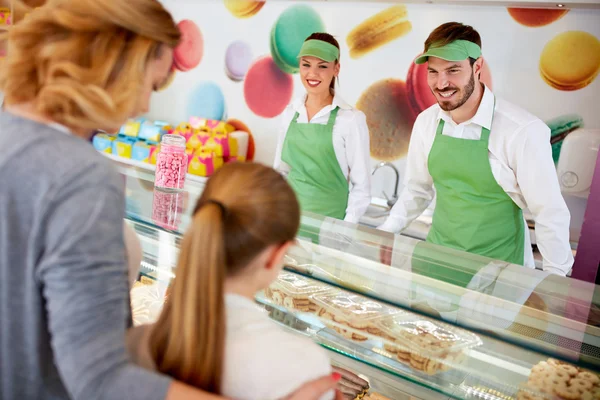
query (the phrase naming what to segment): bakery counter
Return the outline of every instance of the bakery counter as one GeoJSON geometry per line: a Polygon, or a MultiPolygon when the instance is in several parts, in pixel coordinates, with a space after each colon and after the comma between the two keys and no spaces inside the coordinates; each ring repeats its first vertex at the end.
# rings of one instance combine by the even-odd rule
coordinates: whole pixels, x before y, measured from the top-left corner
{"type": "MultiPolygon", "coordinates": [[[[523,288],[519,295],[512,293],[516,288],[508,265],[489,263],[464,288],[457,283],[465,277],[452,281],[441,271],[426,277],[408,269],[409,262],[400,255],[408,254],[412,244],[384,235],[376,246],[369,236],[373,232],[353,229],[349,225],[313,216],[304,216],[297,244],[286,257],[286,268],[270,287],[256,296],[256,302],[283,328],[308,337],[328,350],[333,364],[368,382],[368,386],[350,380],[344,388],[349,398],[433,398],[533,399],[571,387],[581,390],[580,398],[597,398],[596,369],[597,333],[594,325],[580,315],[585,287],[566,287],[575,292],[570,305],[549,276],[538,280],[531,290],[523,288]],[[391,251],[390,265],[380,262],[386,251],[391,251]],[[542,386],[555,379],[549,390],[542,386]]],[[[144,253],[140,276],[130,293],[135,324],[154,322],[168,294],[169,284],[176,275],[175,262],[181,235],[135,220],[127,220],[140,236],[144,253]]],[[[529,279],[530,275],[523,275],[521,281],[529,279]]],[[[455,270],[454,274],[469,274],[455,270]]]]}

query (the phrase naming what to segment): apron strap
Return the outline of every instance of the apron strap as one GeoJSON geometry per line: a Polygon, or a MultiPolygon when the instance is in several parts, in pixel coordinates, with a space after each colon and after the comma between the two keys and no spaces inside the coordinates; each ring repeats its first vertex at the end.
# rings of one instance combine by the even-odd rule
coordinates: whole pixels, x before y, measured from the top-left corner
{"type": "Polygon", "coordinates": [[[333,126],[335,122],[335,120],[339,110],[339,108],[337,105],[330,113],[330,115],[328,121],[327,126],[333,126]]]}
{"type": "Polygon", "coordinates": [[[292,120],[292,123],[296,123],[299,116],[299,114],[300,113],[296,112],[292,120]]]}

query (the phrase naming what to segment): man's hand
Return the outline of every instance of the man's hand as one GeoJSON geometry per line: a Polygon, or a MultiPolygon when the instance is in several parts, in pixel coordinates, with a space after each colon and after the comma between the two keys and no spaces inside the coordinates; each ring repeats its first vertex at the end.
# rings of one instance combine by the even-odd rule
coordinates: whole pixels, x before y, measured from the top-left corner
{"type": "MultiPolygon", "coordinates": [[[[317,400],[326,393],[331,390],[336,389],[338,383],[341,378],[341,375],[337,373],[333,373],[331,376],[323,377],[307,383],[290,395],[282,400],[317,400]]],[[[336,395],[335,400],[343,400],[343,396],[339,390],[336,390],[336,395]]]]}

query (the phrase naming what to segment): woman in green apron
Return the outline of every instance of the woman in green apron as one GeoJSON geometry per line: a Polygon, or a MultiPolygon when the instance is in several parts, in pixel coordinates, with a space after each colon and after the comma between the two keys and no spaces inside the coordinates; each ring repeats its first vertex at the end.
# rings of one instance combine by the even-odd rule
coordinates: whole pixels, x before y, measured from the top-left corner
{"type": "Polygon", "coordinates": [[[283,123],[280,129],[274,167],[284,175],[295,191],[303,211],[356,223],[362,216],[370,203],[370,170],[369,135],[365,114],[347,104],[335,91],[335,80],[340,71],[339,54],[339,44],[331,35],[324,33],[314,33],[306,39],[298,55],[300,79],[307,92],[287,107],[282,116],[283,123]]]}

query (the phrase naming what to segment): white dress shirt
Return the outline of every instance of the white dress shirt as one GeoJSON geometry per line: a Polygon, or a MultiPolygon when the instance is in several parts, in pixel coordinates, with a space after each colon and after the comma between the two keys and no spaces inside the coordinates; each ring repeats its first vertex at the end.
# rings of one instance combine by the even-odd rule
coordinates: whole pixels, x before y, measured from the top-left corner
{"type": "MultiPolygon", "coordinates": [[[[378,229],[398,233],[404,229],[428,207],[434,196],[433,181],[428,169],[428,157],[434,141],[440,117],[445,121],[443,135],[479,141],[482,127],[490,129],[489,146],[489,158],[493,176],[501,187],[521,209],[529,209],[535,221],[535,231],[538,247],[543,257],[543,270],[565,276],[572,267],[574,261],[569,241],[570,213],[562,196],[551,152],[550,129],[541,120],[519,107],[497,98],[494,113],[494,94],[485,86],[484,94],[476,114],[470,120],[457,124],[436,104],[421,113],[414,124],[408,152],[406,174],[404,180],[405,187],[386,222],[378,229]]],[[[525,235],[524,266],[535,268],[529,233],[525,235]]]]}
{"type": "MultiPolygon", "coordinates": [[[[311,119],[310,123],[327,124],[331,112],[337,105],[339,109],[333,129],[333,145],[336,158],[345,177],[350,184],[348,203],[344,220],[354,223],[358,223],[370,204],[371,199],[370,144],[369,133],[365,114],[347,104],[340,96],[336,94],[331,105],[324,107],[311,119]]],[[[309,123],[305,105],[306,95],[303,95],[288,106],[282,114],[282,121],[278,135],[278,142],[275,157],[274,168],[285,176],[289,173],[291,167],[281,160],[283,146],[288,128],[296,112],[300,113],[296,122],[301,123],[309,123]]]]}

